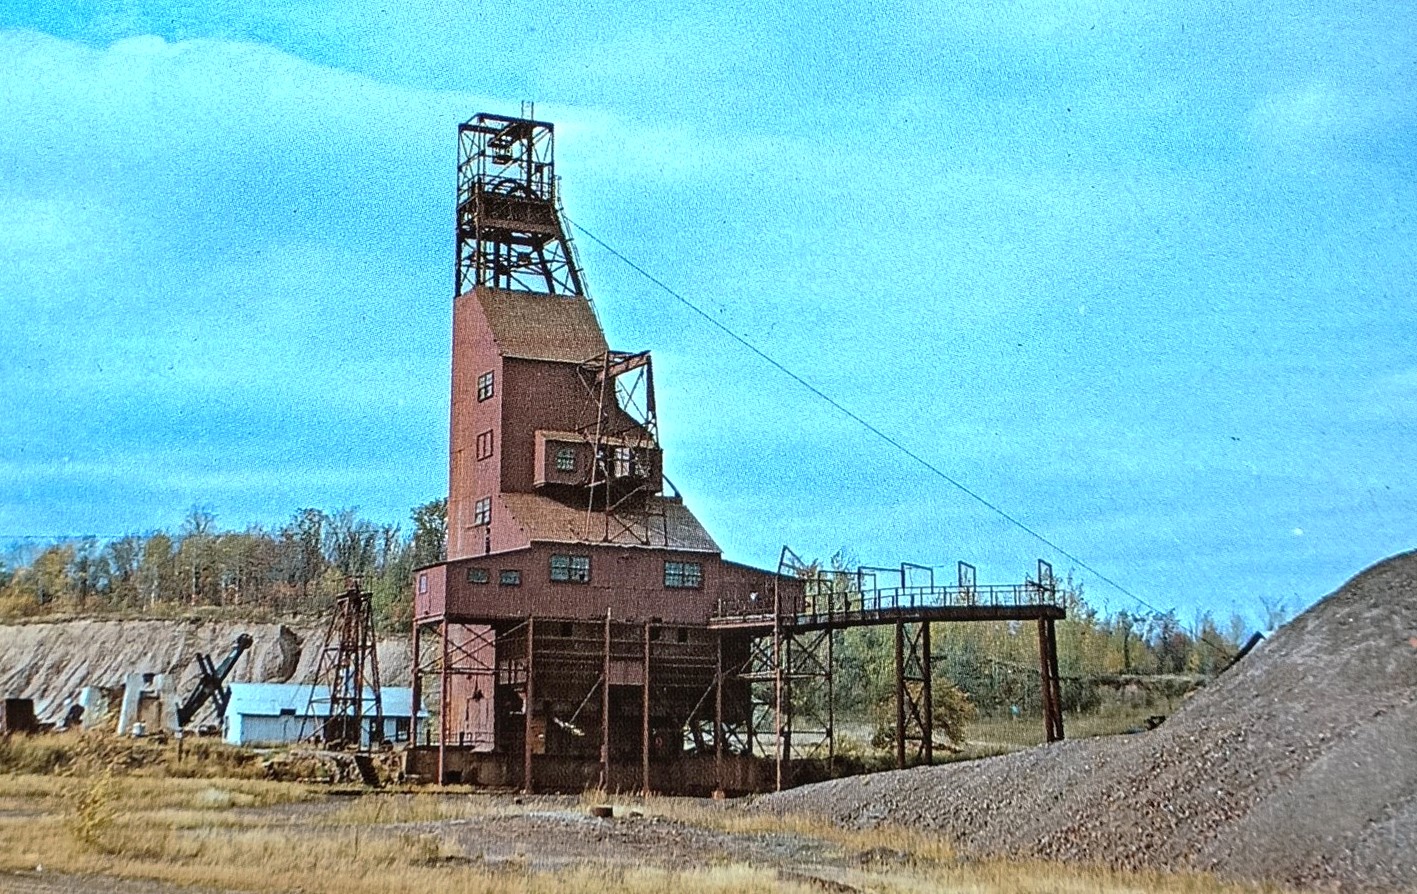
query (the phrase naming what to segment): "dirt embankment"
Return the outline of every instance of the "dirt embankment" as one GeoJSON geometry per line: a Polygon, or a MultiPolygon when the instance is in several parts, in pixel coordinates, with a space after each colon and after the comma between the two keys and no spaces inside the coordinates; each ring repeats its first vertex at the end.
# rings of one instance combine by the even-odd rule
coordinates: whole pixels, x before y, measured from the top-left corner
{"type": "MultiPolygon", "coordinates": [[[[325,635],[324,627],[259,623],[152,620],[75,620],[0,626],[0,697],[33,698],[41,719],[58,720],[68,702],[85,686],[119,687],[130,672],[177,674],[177,691],[185,695],[199,679],[195,655],[204,652],[220,663],[240,633],[250,633],[255,644],[239,659],[227,680],[234,682],[307,682],[315,676],[325,635]]],[[[379,642],[380,681],[388,685],[409,685],[408,638],[383,637],[379,642]]]]}
{"type": "Polygon", "coordinates": [[[899,824],[941,830],[974,853],[1057,858],[1129,868],[1198,869],[1232,877],[1355,891],[1417,889],[1417,566],[1417,553],[1407,553],[1374,566],[1297,618],[1154,731],[1132,736],[1061,743],[989,760],[839,780],[770,796],[759,802],[760,809],[820,812],[848,825],[899,824]]]}

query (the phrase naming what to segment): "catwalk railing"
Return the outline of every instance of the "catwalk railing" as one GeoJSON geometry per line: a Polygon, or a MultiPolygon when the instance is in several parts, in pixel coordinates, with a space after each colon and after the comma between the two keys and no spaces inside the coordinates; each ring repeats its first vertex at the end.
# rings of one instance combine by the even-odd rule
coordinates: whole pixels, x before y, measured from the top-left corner
{"type": "Polygon", "coordinates": [[[769,593],[720,598],[709,622],[710,627],[772,627],[776,617],[782,625],[800,628],[923,620],[1029,620],[1043,617],[1062,618],[1066,602],[1057,587],[1031,582],[1007,585],[935,586],[880,588],[862,591],[833,587],[831,578],[805,582],[805,595],[789,598],[769,593]]]}

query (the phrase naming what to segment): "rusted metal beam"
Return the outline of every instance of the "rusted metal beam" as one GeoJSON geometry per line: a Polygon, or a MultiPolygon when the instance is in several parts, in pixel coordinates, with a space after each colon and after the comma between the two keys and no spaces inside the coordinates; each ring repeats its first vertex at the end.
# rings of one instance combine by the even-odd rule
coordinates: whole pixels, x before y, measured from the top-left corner
{"type": "Polygon", "coordinates": [[[641,751],[642,765],[642,792],[647,797],[651,792],[650,763],[651,725],[650,721],[651,699],[651,623],[645,622],[643,629],[643,668],[642,691],[642,747],[641,751]]]}
{"type": "Polygon", "coordinates": [[[721,635],[716,638],[715,702],[714,713],[715,784],[715,794],[721,797],[724,793],[724,696],[723,691],[724,669],[724,650],[723,639],[721,635]]]}
{"type": "Polygon", "coordinates": [[[905,639],[904,622],[896,621],[894,628],[894,672],[895,694],[895,738],[896,764],[898,769],[904,769],[906,765],[906,700],[907,696],[905,678],[905,639]]]}
{"type": "Polygon", "coordinates": [[[534,733],[533,723],[535,692],[535,617],[529,617],[526,623],[526,673],[524,717],[523,792],[529,794],[533,792],[533,755],[534,733]]]}
{"type": "Polygon", "coordinates": [[[922,673],[921,710],[922,740],[922,759],[927,766],[933,764],[933,731],[932,655],[930,625],[928,621],[920,625],[919,641],[920,645],[919,659],[922,673]]]}
{"type": "Polygon", "coordinates": [[[446,748],[449,731],[450,700],[449,695],[449,640],[448,619],[444,614],[439,629],[441,655],[440,668],[440,694],[438,762],[438,785],[446,785],[446,748]]]}
{"type": "Polygon", "coordinates": [[[601,788],[608,791],[611,784],[611,755],[610,744],[611,726],[610,722],[611,702],[610,694],[611,686],[611,610],[607,608],[604,627],[603,677],[601,715],[601,788]]]}

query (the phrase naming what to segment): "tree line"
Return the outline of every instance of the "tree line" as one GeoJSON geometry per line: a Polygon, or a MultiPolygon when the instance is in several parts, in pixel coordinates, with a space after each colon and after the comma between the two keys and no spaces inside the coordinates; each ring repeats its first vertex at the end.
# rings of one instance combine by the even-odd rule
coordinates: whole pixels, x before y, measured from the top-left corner
{"type": "Polygon", "coordinates": [[[211,512],[194,508],[177,530],[128,535],[107,541],[90,538],[63,540],[0,563],[0,619],[80,614],[165,615],[212,607],[281,616],[323,612],[352,576],[370,593],[379,622],[388,627],[406,627],[411,619],[411,581],[413,569],[442,560],[446,553],[446,500],[434,500],[411,509],[408,528],[371,521],[350,508],[331,512],[304,507],[279,527],[250,526],[242,530],[220,530],[211,512]]]}

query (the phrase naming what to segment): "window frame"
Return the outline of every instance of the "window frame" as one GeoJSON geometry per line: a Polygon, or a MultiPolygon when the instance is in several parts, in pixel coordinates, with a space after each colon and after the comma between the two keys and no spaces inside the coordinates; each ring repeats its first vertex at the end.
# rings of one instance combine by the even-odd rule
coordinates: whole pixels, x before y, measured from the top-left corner
{"type": "Polygon", "coordinates": [[[704,586],[703,563],[685,560],[665,560],[664,567],[664,588],[669,589],[683,589],[700,590],[704,586]]]}
{"type": "Polygon", "coordinates": [[[508,587],[521,586],[522,582],[522,575],[520,569],[501,569],[499,572],[499,586],[506,586],[508,587]]]}
{"type": "Polygon", "coordinates": [[[473,521],[473,526],[490,526],[492,510],[491,503],[491,496],[478,499],[474,504],[473,521]]]}
{"type": "Polygon", "coordinates": [[[576,469],[576,451],[574,447],[568,446],[561,446],[556,451],[553,461],[556,472],[574,472],[576,469]]]}
{"type": "Polygon", "coordinates": [[[591,579],[591,556],[581,554],[551,554],[549,561],[549,580],[554,583],[588,584],[591,579]]]}
{"type": "Polygon", "coordinates": [[[492,398],[495,394],[495,370],[489,370],[479,375],[476,380],[475,388],[476,398],[478,402],[483,402],[492,398]]]}
{"type": "Polygon", "coordinates": [[[491,458],[495,449],[494,431],[491,428],[478,434],[475,441],[476,457],[477,461],[483,461],[491,458]]]}
{"type": "Polygon", "coordinates": [[[490,583],[491,574],[490,569],[483,567],[468,567],[466,577],[468,583],[478,585],[485,585],[490,583]]]}

